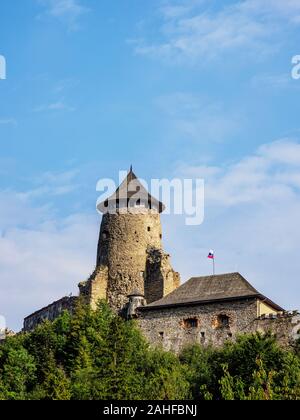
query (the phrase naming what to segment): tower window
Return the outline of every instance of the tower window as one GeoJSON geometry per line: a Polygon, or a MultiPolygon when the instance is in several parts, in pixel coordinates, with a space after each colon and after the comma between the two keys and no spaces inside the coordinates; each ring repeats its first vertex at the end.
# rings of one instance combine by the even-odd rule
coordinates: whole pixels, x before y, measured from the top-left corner
{"type": "Polygon", "coordinates": [[[198,326],[198,319],[196,318],[188,318],[190,319],[185,319],[183,323],[185,328],[189,329],[193,328],[197,328],[198,326]]]}
{"type": "Polygon", "coordinates": [[[141,271],[140,273],[140,277],[143,278],[144,276],[144,271],[141,271]]]}
{"type": "Polygon", "coordinates": [[[229,322],[230,320],[228,316],[223,314],[222,314],[218,316],[218,327],[220,328],[229,327],[229,322]]]}
{"type": "Polygon", "coordinates": [[[108,239],[109,237],[109,232],[107,231],[103,231],[102,236],[103,239],[108,239]]]}
{"type": "Polygon", "coordinates": [[[147,229],[149,233],[151,231],[151,227],[149,227],[147,229]]]}
{"type": "Polygon", "coordinates": [[[159,335],[162,340],[164,337],[164,332],[159,332],[159,335]]]}
{"type": "Polygon", "coordinates": [[[160,236],[160,239],[162,239],[162,234],[158,235],[160,236]]]}

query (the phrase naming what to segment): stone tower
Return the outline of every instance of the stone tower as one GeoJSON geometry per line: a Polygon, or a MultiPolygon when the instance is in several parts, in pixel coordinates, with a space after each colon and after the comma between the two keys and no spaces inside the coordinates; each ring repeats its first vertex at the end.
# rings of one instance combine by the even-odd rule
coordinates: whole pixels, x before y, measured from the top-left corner
{"type": "Polygon", "coordinates": [[[98,245],[97,258],[95,271],[87,281],[79,284],[80,294],[86,296],[93,309],[100,299],[106,299],[112,308],[118,312],[122,312],[128,303],[128,297],[135,291],[144,296],[148,304],[163,297],[179,286],[180,282],[179,274],[172,269],[169,260],[169,255],[162,250],[162,232],[160,220],[160,214],[164,209],[164,205],[151,196],[134,174],[131,168],[126,178],[112,196],[98,205],[98,209],[103,213],[98,245]]]}

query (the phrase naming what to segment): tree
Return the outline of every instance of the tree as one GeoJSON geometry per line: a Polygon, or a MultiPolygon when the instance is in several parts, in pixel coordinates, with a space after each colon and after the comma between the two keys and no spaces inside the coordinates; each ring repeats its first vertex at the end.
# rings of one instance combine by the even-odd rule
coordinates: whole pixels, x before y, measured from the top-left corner
{"type": "Polygon", "coordinates": [[[26,399],[27,395],[27,390],[31,387],[34,380],[34,376],[36,371],[36,367],[34,357],[28,353],[26,349],[22,345],[22,341],[18,338],[13,337],[6,340],[4,344],[1,345],[0,350],[0,398],[3,399],[19,400],[26,399]]]}
{"type": "Polygon", "coordinates": [[[6,340],[0,347],[0,399],[83,400],[115,399],[130,400],[148,399],[157,400],[176,400],[192,398],[209,399],[287,399],[291,400],[300,399],[300,361],[299,352],[280,348],[273,336],[257,334],[239,337],[235,343],[228,343],[221,348],[193,346],[185,349],[179,357],[160,348],[150,348],[135,321],[127,322],[112,311],[105,302],[99,302],[97,309],[93,311],[80,299],[73,313],[65,312],[53,322],[44,322],[32,332],[19,334],[6,340]]]}

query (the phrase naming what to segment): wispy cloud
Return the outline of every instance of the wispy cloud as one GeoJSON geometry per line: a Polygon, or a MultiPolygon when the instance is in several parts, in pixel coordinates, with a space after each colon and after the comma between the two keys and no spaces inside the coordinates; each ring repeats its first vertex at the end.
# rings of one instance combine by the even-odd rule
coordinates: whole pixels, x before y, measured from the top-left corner
{"type": "Polygon", "coordinates": [[[58,172],[46,172],[41,174],[37,177],[32,180],[35,185],[35,187],[31,189],[24,192],[19,193],[19,196],[25,199],[33,199],[39,197],[51,197],[60,196],[68,194],[77,190],[80,186],[76,178],[78,174],[78,170],[68,170],[70,171],[58,172]]]}
{"type": "Polygon", "coordinates": [[[90,11],[89,9],[83,5],[79,0],[38,0],[38,3],[42,5],[45,9],[47,15],[61,20],[68,25],[69,29],[74,30],[78,29],[79,24],[78,22],[80,17],[90,11]]]}
{"type": "Polygon", "coordinates": [[[71,292],[77,292],[77,283],[86,278],[93,269],[98,227],[99,222],[96,212],[88,214],[72,210],[65,216],[61,216],[55,204],[55,198],[69,193],[80,186],[76,184],[78,172],[75,168],[69,171],[47,172],[26,181],[30,182],[31,188],[19,190],[5,189],[0,191],[0,273],[2,293],[0,295],[0,302],[1,314],[6,316],[9,327],[16,329],[20,328],[23,317],[35,310],[71,292]]]}
{"type": "Polygon", "coordinates": [[[182,168],[186,175],[204,178],[206,182],[206,198],[210,204],[225,206],[233,206],[245,203],[258,203],[275,202],[279,200],[282,202],[297,197],[300,206],[300,143],[291,139],[283,139],[259,147],[255,154],[246,157],[239,161],[219,167],[203,166],[182,168]]]}
{"type": "Polygon", "coordinates": [[[167,231],[165,235],[168,249],[172,250],[173,260],[176,267],[182,274],[184,279],[197,275],[211,273],[211,268],[207,259],[207,253],[210,248],[215,249],[217,273],[239,271],[247,277],[260,291],[287,308],[293,309],[298,307],[300,289],[298,275],[300,268],[300,259],[290,257],[296,253],[300,239],[300,226],[298,222],[300,211],[300,142],[296,139],[282,139],[259,147],[256,151],[233,162],[228,162],[223,165],[193,166],[182,164],[175,168],[175,175],[189,178],[200,177],[205,179],[205,221],[199,227],[190,232],[181,220],[173,218],[166,219],[167,231]]]}
{"type": "Polygon", "coordinates": [[[242,117],[237,110],[234,114],[226,110],[223,104],[219,102],[215,102],[194,93],[184,92],[176,92],[159,97],[156,101],[157,107],[164,116],[165,125],[168,125],[168,129],[173,133],[175,138],[179,137],[184,141],[194,141],[199,142],[203,141],[217,143],[221,142],[238,131],[241,126],[242,117]]]}
{"type": "MultiPolygon", "coordinates": [[[[23,200],[17,196],[13,197],[14,205],[18,206],[15,211],[14,226],[5,227],[2,220],[0,235],[0,271],[2,292],[0,296],[1,314],[5,316],[9,327],[18,330],[22,325],[22,320],[25,316],[57,299],[67,295],[71,292],[78,294],[77,284],[88,277],[93,270],[98,228],[97,216],[85,214],[73,214],[64,218],[53,217],[53,213],[29,204],[27,210],[29,215],[38,215],[39,219],[34,220],[32,226],[23,227],[18,226],[20,221],[19,216],[23,217],[23,200]]],[[[13,210],[8,202],[3,202],[7,214],[13,210]]],[[[0,200],[3,198],[0,192],[0,200]]]]}
{"type": "Polygon", "coordinates": [[[296,25],[300,23],[300,4],[298,0],[289,0],[285,1],[277,0],[246,0],[237,1],[221,6],[219,2],[210,2],[206,1],[194,2],[187,1],[181,6],[164,5],[160,10],[162,22],[160,29],[160,40],[152,42],[143,40],[136,40],[135,47],[135,53],[168,60],[192,63],[197,63],[217,58],[222,54],[226,54],[238,50],[240,54],[245,55],[251,54],[259,57],[274,51],[282,42],[282,36],[287,25],[296,25]],[[219,7],[217,9],[212,6],[218,3],[219,7]]]}
{"type": "Polygon", "coordinates": [[[75,111],[75,108],[68,105],[62,100],[55,102],[41,105],[33,109],[34,112],[39,112],[54,111],[58,112],[63,111],[71,112],[75,111]]]}

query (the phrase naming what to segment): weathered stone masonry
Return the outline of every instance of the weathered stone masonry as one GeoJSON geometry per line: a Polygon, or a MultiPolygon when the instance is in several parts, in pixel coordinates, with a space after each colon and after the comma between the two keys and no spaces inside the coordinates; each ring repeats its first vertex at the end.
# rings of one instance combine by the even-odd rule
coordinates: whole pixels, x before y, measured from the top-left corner
{"type": "Polygon", "coordinates": [[[138,322],[143,332],[149,341],[156,345],[162,345],[165,350],[172,350],[177,352],[187,345],[197,343],[204,345],[211,344],[215,346],[219,346],[239,333],[250,331],[253,321],[256,317],[256,303],[255,299],[246,299],[244,300],[197,305],[173,307],[169,307],[158,309],[154,309],[140,308],[139,313],[138,322]],[[226,316],[230,319],[228,325],[223,326],[219,324],[218,319],[222,315],[226,316]],[[197,321],[191,324],[188,323],[188,320],[197,321]]]}
{"type": "Polygon", "coordinates": [[[37,311],[24,319],[24,331],[29,331],[33,330],[36,326],[40,324],[46,320],[52,321],[54,320],[66,310],[71,312],[74,310],[77,298],[78,297],[65,297],[49,305],[48,306],[37,311]]]}
{"type": "Polygon", "coordinates": [[[155,345],[161,346],[166,350],[170,350],[178,353],[185,347],[191,344],[199,344],[204,346],[211,345],[218,347],[223,345],[225,341],[231,340],[235,340],[236,336],[244,333],[265,332],[269,331],[276,335],[279,343],[285,346],[289,345],[299,336],[300,324],[300,315],[288,313],[284,313],[261,318],[257,318],[257,300],[252,298],[238,301],[234,301],[206,304],[177,307],[172,307],[148,310],[147,307],[139,308],[138,324],[149,342],[155,345]],[[220,321],[221,316],[228,317],[228,324],[223,325],[220,321]],[[194,321],[189,324],[188,321],[194,321]]]}

